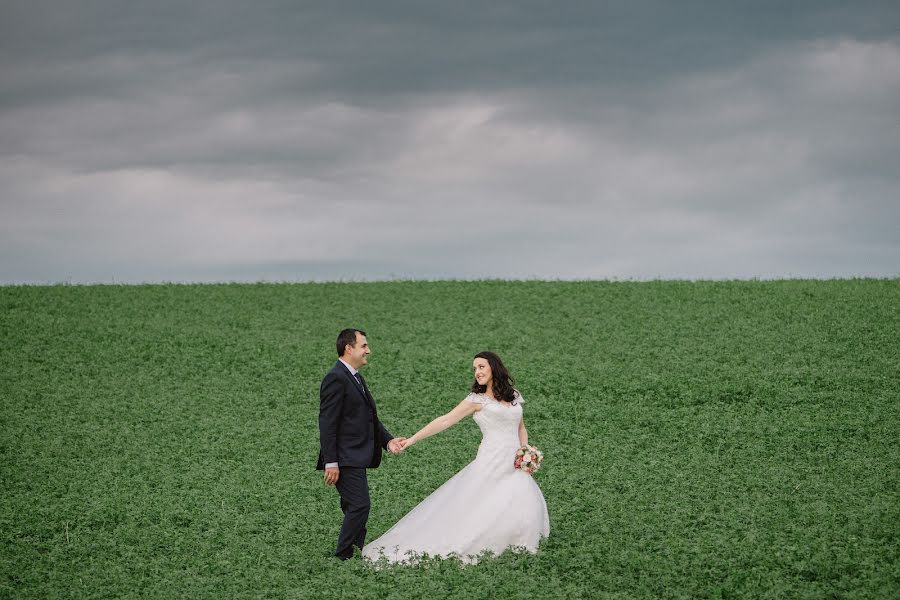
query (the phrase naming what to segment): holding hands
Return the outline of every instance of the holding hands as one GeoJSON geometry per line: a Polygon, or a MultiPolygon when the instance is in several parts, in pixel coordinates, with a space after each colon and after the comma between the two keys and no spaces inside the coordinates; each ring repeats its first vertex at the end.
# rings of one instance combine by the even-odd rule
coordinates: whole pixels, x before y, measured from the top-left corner
{"type": "Polygon", "coordinates": [[[392,439],[388,444],[388,450],[393,454],[398,455],[404,450],[410,446],[414,443],[412,439],[401,436],[392,439]]]}
{"type": "Polygon", "coordinates": [[[396,437],[389,441],[387,447],[389,452],[395,455],[399,455],[405,446],[407,439],[401,436],[402,437],[396,437]]]}
{"type": "MultiPolygon", "coordinates": [[[[395,455],[399,455],[407,443],[407,439],[401,436],[392,439],[387,445],[388,451],[395,455]]],[[[340,471],[338,467],[325,468],[324,480],[327,486],[335,486],[340,476],[340,471]]]]}

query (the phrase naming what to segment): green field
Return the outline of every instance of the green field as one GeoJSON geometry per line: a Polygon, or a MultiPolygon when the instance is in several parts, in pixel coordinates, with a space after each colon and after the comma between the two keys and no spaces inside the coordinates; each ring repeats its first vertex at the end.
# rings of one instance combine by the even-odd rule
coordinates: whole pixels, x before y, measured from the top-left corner
{"type": "MultiPolygon", "coordinates": [[[[313,598],[622,598],[665,597],[900,598],[900,279],[722,282],[405,282],[304,284],[0,287],[0,451],[2,458],[0,597],[313,598]],[[537,479],[548,502],[552,533],[537,556],[509,553],[466,569],[448,560],[375,572],[358,560],[342,563],[330,557],[341,520],[336,492],[316,473],[318,384],[335,360],[334,338],[345,325],[366,329],[373,352],[365,372],[386,427],[407,436],[466,396],[473,354],[487,348],[502,355],[523,393],[530,437],[547,455],[537,479]]],[[[475,456],[479,428],[469,419],[370,472],[373,503],[368,539],[373,539],[475,456]]]]}

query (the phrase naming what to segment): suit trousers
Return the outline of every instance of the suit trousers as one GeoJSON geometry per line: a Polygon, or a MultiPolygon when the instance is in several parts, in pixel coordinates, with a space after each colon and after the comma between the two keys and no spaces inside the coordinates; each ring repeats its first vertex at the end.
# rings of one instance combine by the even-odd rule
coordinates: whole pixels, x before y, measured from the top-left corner
{"type": "Polygon", "coordinates": [[[342,559],[347,559],[353,556],[353,546],[357,546],[361,550],[365,544],[366,526],[371,504],[370,500],[366,469],[355,467],[340,467],[340,473],[336,485],[341,501],[341,507],[344,517],[337,544],[335,555],[342,559]]]}

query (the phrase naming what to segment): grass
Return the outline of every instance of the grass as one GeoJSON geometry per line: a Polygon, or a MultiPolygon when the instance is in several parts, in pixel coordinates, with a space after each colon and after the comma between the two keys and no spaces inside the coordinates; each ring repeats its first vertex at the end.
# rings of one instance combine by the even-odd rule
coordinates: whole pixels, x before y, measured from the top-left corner
{"type": "MultiPolygon", "coordinates": [[[[414,282],[307,284],[0,287],[0,485],[0,598],[92,597],[463,598],[691,598],[887,598],[900,593],[900,279],[723,282],[414,282]],[[524,395],[530,438],[547,456],[537,477],[551,512],[551,535],[536,557],[509,553],[467,569],[449,561],[375,572],[360,562],[340,563],[330,558],[341,520],[336,493],[316,473],[318,384],[335,359],[332,340],[345,325],[366,329],[373,351],[366,375],[388,430],[406,436],[465,397],[473,353],[489,348],[503,355],[524,395]]],[[[370,472],[373,502],[368,539],[378,535],[475,456],[478,427],[468,420],[370,472]]]]}

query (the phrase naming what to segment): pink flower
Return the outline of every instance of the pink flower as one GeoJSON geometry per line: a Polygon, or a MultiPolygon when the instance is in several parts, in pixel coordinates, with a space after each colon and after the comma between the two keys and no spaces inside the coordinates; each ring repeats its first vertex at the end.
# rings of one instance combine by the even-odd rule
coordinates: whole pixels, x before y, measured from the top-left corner
{"type": "Polygon", "coordinates": [[[516,457],[514,460],[514,467],[527,473],[532,474],[539,469],[543,460],[543,453],[535,447],[527,445],[521,447],[516,450],[516,457]]]}

